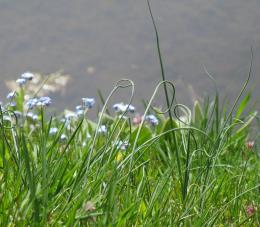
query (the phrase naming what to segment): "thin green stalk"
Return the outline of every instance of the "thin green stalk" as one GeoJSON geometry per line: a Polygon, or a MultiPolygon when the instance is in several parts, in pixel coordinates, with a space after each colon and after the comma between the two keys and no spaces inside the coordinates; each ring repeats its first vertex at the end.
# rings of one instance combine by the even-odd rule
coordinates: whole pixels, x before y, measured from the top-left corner
{"type": "MultiPolygon", "coordinates": [[[[161,72],[162,80],[165,81],[166,81],[165,74],[165,72],[162,58],[161,51],[160,47],[159,36],[157,28],[153,15],[151,7],[150,2],[151,1],[147,0],[147,4],[149,9],[149,11],[152,21],[156,37],[157,50],[159,59],[161,72]]],[[[178,171],[182,187],[183,187],[183,183],[181,171],[181,165],[179,153],[178,145],[176,136],[174,132],[172,133],[175,147],[175,151],[178,169],[178,171]]],[[[170,121],[171,127],[174,128],[173,119],[170,107],[171,107],[167,89],[167,86],[164,82],[164,89],[167,107],[169,111],[168,112],[169,117],[170,121]]]]}
{"type": "MultiPolygon", "coordinates": [[[[212,146],[211,151],[217,150],[217,147],[219,144],[224,131],[227,124],[230,120],[234,111],[236,106],[237,106],[238,102],[245,90],[250,80],[252,72],[253,58],[253,50],[251,47],[251,56],[249,70],[247,78],[242,87],[239,94],[236,98],[234,103],[223,125],[216,139],[214,144],[212,146]]],[[[210,173],[211,165],[214,159],[215,155],[211,154],[211,156],[207,161],[205,169],[205,172],[206,170],[203,186],[204,184],[202,192],[203,191],[204,191],[208,181],[210,173]]],[[[203,203],[205,202],[202,201],[201,205],[201,209],[203,207],[203,203]]]]}

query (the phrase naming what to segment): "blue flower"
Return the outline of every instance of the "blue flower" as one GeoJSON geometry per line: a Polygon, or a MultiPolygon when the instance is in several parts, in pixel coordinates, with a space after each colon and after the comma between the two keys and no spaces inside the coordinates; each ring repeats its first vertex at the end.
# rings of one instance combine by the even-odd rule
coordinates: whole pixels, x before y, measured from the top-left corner
{"type": "Polygon", "coordinates": [[[83,107],[86,108],[90,109],[94,106],[95,102],[95,99],[93,98],[82,98],[83,107]]]}
{"type": "Polygon", "coordinates": [[[82,105],[78,105],[78,107],[77,105],[75,109],[78,111],[81,110],[83,110],[83,109],[82,105]]]}
{"type": "Polygon", "coordinates": [[[32,112],[28,112],[26,115],[26,117],[32,119],[34,114],[32,112]]]}
{"type": "Polygon", "coordinates": [[[54,127],[50,128],[49,134],[52,136],[56,134],[58,132],[58,128],[54,127]]]}
{"type": "Polygon", "coordinates": [[[77,117],[83,117],[84,115],[84,110],[77,110],[76,113],[77,117]]]}
{"type": "Polygon", "coordinates": [[[8,93],[9,94],[5,97],[8,99],[12,99],[15,98],[17,94],[16,95],[16,91],[15,91],[8,93]]]}
{"type": "Polygon", "coordinates": [[[37,98],[31,98],[33,99],[29,99],[27,102],[27,105],[29,109],[33,109],[37,104],[38,100],[37,98]]]}
{"type": "Polygon", "coordinates": [[[49,106],[51,103],[51,98],[49,97],[40,97],[37,102],[36,105],[39,106],[49,106]]]}
{"type": "Polygon", "coordinates": [[[13,101],[9,103],[9,106],[14,107],[18,106],[16,105],[18,104],[14,101],[13,101]]]}
{"type": "Polygon", "coordinates": [[[21,77],[23,79],[28,80],[32,80],[34,76],[35,75],[30,72],[26,72],[22,74],[21,77]]]}
{"type": "Polygon", "coordinates": [[[159,122],[157,118],[153,115],[148,115],[144,118],[153,126],[159,125],[158,124],[159,122]]]}
{"type": "Polygon", "coordinates": [[[124,104],[122,103],[118,103],[113,105],[113,110],[114,108],[115,112],[124,112],[125,111],[124,106],[124,104]]]}
{"type": "Polygon", "coordinates": [[[113,110],[114,108],[115,112],[122,113],[126,111],[128,111],[132,113],[136,112],[135,111],[135,107],[134,106],[122,103],[118,103],[113,105],[113,110]]]}
{"type": "Polygon", "coordinates": [[[22,78],[20,78],[16,80],[16,83],[20,86],[22,86],[26,84],[27,80],[22,78]]]}
{"type": "Polygon", "coordinates": [[[129,105],[128,108],[129,112],[134,113],[136,109],[133,105],[129,105]]]}

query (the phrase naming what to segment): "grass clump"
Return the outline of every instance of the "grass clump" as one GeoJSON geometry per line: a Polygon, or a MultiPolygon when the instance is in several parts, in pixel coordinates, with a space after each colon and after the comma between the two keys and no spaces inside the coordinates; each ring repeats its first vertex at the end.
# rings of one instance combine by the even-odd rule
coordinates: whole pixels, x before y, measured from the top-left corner
{"type": "Polygon", "coordinates": [[[252,59],[247,79],[233,106],[220,105],[218,92],[212,102],[208,98],[203,103],[196,101],[192,110],[181,104],[174,104],[174,96],[169,98],[169,94],[175,94],[174,85],[165,78],[159,42],[159,37],[149,2],[147,1],[155,30],[162,77],[149,102],[143,115],[138,114],[131,116],[137,111],[131,104],[135,86],[132,81],[124,79],[116,83],[106,101],[99,92],[103,106],[97,121],[90,120],[87,115],[96,101],[92,98],[83,98],[81,105],[77,106],[75,111],[65,111],[63,116],[50,116],[47,109],[52,103],[51,99],[40,94],[38,87],[34,94],[27,95],[28,87],[34,75],[28,72],[16,81],[20,87],[7,95],[7,103],[0,105],[0,220],[1,226],[232,226],[260,226],[259,201],[260,186],[258,130],[251,131],[252,120],[256,119],[256,125],[260,126],[259,119],[256,112],[246,109],[251,95],[246,95],[241,99],[251,75],[252,59]],[[128,104],[118,103],[113,106],[115,114],[109,112],[109,100],[117,90],[131,88],[132,94],[128,104]],[[165,111],[152,106],[153,100],[161,86],[163,85],[167,107],[165,111]],[[170,87],[173,91],[169,92],[170,87]]]}
{"type": "Polygon", "coordinates": [[[193,111],[180,104],[170,108],[173,114],[172,118],[150,105],[159,87],[170,82],[162,81],[156,88],[143,116],[130,114],[136,110],[132,105],[121,103],[113,106],[117,115],[110,115],[106,113],[109,99],[118,88],[133,87],[133,82],[124,80],[117,83],[104,105],[97,122],[91,121],[87,116],[94,103],[93,99],[83,99],[85,103],[77,107],[77,112],[67,112],[63,117],[47,117],[46,110],[51,103],[51,98],[34,96],[25,103],[24,98],[26,91],[23,87],[8,97],[9,102],[1,106],[0,117],[1,121],[0,160],[0,184],[1,190],[0,221],[3,226],[10,224],[21,226],[27,225],[44,226],[74,226],[97,225],[134,226],[140,225],[157,226],[192,225],[196,226],[209,225],[259,225],[259,152],[257,152],[257,132],[254,136],[254,142],[250,140],[250,126],[253,119],[257,117],[256,112],[244,114],[249,98],[245,97],[230,115],[226,106],[220,107],[217,95],[212,103],[208,100],[202,103],[195,101],[193,111]],[[178,153],[178,162],[176,156],[176,149],[178,153]]]}

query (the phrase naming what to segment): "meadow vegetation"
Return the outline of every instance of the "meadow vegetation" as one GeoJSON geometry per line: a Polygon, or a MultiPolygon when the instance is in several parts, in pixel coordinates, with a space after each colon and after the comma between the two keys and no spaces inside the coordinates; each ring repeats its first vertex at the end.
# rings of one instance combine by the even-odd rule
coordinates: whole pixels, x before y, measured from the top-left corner
{"type": "MultiPolygon", "coordinates": [[[[95,104],[95,98],[82,98],[80,105],[76,106],[75,111],[66,111],[59,116],[52,116],[48,110],[54,100],[40,93],[39,88],[30,93],[30,87],[36,75],[27,71],[16,81],[18,88],[7,95],[6,101],[0,104],[0,226],[232,226],[260,226],[259,202],[260,186],[259,118],[256,111],[249,109],[250,94],[244,93],[251,75],[253,57],[250,63],[248,76],[237,98],[231,106],[228,102],[221,102],[217,90],[213,98],[205,98],[203,102],[196,101],[191,109],[174,101],[175,90],[173,83],[166,80],[159,43],[159,37],[153,20],[162,75],[162,80],[155,89],[151,99],[145,103],[145,110],[143,114],[138,113],[135,107],[131,104],[134,91],[134,82],[125,79],[118,81],[106,100],[101,96],[103,107],[96,120],[89,119],[88,115],[95,104]],[[110,99],[119,89],[131,89],[132,95],[128,103],[111,104],[110,99]],[[153,106],[154,98],[161,87],[165,90],[166,110],[153,106]]],[[[48,77],[40,87],[47,83],[48,77]]]]}

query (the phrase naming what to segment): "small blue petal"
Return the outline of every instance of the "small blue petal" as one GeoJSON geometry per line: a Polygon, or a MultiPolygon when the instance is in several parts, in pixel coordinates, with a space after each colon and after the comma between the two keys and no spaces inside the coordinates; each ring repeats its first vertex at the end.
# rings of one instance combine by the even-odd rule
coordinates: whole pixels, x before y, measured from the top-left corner
{"type": "Polygon", "coordinates": [[[95,102],[95,99],[93,98],[82,98],[83,107],[90,109],[94,106],[95,102]]]}

